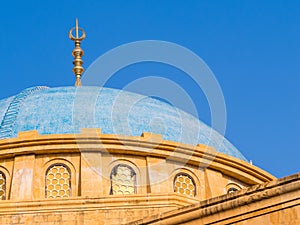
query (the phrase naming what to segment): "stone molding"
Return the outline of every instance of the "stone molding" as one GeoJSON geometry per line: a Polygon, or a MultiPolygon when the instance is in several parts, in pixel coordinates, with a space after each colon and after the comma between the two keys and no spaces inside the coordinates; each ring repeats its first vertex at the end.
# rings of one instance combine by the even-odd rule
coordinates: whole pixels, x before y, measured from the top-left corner
{"type": "Polygon", "coordinates": [[[159,208],[172,207],[177,208],[196,203],[198,201],[193,198],[188,198],[179,194],[174,193],[172,194],[150,194],[144,195],[116,196],[109,196],[93,198],[81,197],[71,197],[67,199],[49,199],[33,200],[13,201],[12,200],[6,201],[0,201],[0,215],[28,214],[37,213],[71,212],[81,211],[96,210],[116,210],[120,209],[149,208],[159,208]]]}
{"type": "MultiPolygon", "coordinates": [[[[225,195],[207,200],[191,205],[157,215],[151,216],[151,217],[128,223],[128,225],[157,224],[172,224],[187,223],[196,219],[204,218],[210,216],[214,215],[218,215],[222,212],[227,211],[252,204],[267,199],[269,199],[292,192],[300,190],[300,173],[265,183],[256,185],[236,192],[225,195]]],[[[282,200],[279,205],[282,210],[283,204],[288,202],[288,207],[299,204],[299,197],[295,199],[290,199],[286,201],[282,200]],[[290,202],[295,201],[294,204],[290,202]]],[[[273,205],[278,205],[278,202],[273,201],[273,205]]],[[[233,217],[232,212],[229,216],[233,217]]],[[[244,213],[243,215],[244,219],[246,216],[244,213]]]]}
{"type": "Polygon", "coordinates": [[[275,177],[263,170],[242,160],[236,158],[222,153],[217,152],[211,147],[200,144],[196,146],[189,145],[162,139],[160,135],[148,133],[143,133],[141,137],[131,136],[127,136],[112,134],[101,134],[101,129],[82,129],[82,134],[63,134],[39,135],[37,131],[20,132],[18,138],[13,138],[0,140],[0,158],[11,158],[19,155],[36,154],[34,155],[49,154],[68,153],[91,152],[97,152],[113,154],[122,154],[138,156],[149,156],[162,158],[179,163],[187,164],[201,168],[209,168],[220,171],[225,175],[235,177],[249,185],[252,185],[277,179],[275,177]]]}

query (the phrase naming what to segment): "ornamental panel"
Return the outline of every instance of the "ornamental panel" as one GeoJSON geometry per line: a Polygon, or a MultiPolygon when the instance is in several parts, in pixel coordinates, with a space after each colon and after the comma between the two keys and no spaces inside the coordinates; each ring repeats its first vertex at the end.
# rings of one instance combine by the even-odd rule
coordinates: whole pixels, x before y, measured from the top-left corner
{"type": "Polygon", "coordinates": [[[55,164],[57,165],[50,166],[46,174],[46,198],[66,198],[70,196],[71,196],[71,174],[68,167],[64,165],[60,164],[55,164]]]}
{"type": "Polygon", "coordinates": [[[192,197],[194,197],[196,194],[196,188],[194,180],[188,175],[186,174],[181,174],[183,173],[176,175],[175,179],[174,180],[174,192],[186,195],[192,197]]]}
{"type": "Polygon", "coordinates": [[[133,169],[129,166],[121,164],[120,164],[116,166],[115,166],[112,171],[110,176],[111,182],[111,189],[110,194],[114,195],[118,195],[135,194],[136,192],[136,174],[133,169]]]}
{"type": "Polygon", "coordinates": [[[0,171],[0,200],[5,200],[6,198],[6,178],[3,172],[0,171]]]}

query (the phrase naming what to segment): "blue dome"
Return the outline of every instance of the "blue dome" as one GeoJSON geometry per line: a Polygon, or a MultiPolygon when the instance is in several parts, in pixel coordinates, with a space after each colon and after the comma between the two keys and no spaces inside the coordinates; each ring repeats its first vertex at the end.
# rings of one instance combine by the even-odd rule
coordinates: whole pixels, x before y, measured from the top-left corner
{"type": "Polygon", "coordinates": [[[203,144],[214,147],[218,151],[246,161],[245,157],[227,140],[221,135],[193,116],[169,104],[150,97],[115,89],[95,87],[60,87],[56,88],[40,87],[26,89],[17,95],[0,101],[0,139],[16,137],[18,133],[22,131],[37,130],[41,134],[61,134],[80,133],[80,128],[101,128],[101,132],[105,134],[118,134],[132,136],[139,136],[144,132],[149,132],[161,134],[163,139],[173,141],[194,145],[199,144],[203,144]]]}

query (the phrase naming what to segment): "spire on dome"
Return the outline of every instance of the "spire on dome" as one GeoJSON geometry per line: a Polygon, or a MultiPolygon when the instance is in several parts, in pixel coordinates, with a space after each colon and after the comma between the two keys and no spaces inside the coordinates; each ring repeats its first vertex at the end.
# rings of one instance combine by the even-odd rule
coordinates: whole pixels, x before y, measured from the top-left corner
{"type": "Polygon", "coordinates": [[[84,55],[84,51],[81,49],[80,45],[82,40],[84,40],[86,36],[86,34],[84,30],[78,26],[78,20],[76,17],[76,26],[70,29],[69,34],[69,38],[74,41],[75,45],[75,47],[72,52],[73,58],[74,56],[74,60],[73,62],[74,66],[72,70],[76,77],[76,81],[75,86],[81,86],[81,76],[84,71],[84,69],[82,66],[83,62],[82,57],[84,55]],[[73,32],[75,29],[75,37],[73,36],[73,32]],[[79,30],[81,31],[81,35],[79,38],[79,30]]]}

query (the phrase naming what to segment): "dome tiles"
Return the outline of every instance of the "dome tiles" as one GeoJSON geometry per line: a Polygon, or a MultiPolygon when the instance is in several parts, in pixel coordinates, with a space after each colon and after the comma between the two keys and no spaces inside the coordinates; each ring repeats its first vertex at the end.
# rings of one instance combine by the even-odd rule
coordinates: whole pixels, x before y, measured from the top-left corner
{"type": "Polygon", "coordinates": [[[86,86],[84,87],[59,87],[55,88],[41,87],[35,87],[26,89],[15,96],[0,100],[0,139],[17,137],[18,133],[23,131],[36,130],[41,134],[72,134],[80,133],[81,128],[101,128],[101,132],[105,134],[118,134],[130,136],[139,136],[144,132],[150,132],[162,135],[162,139],[194,145],[202,144],[214,147],[217,151],[246,161],[245,157],[227,140],[217,132],[193,116],[165,102],[149,97],[125,91],[110,88],[92,87],[86,86]]]}

